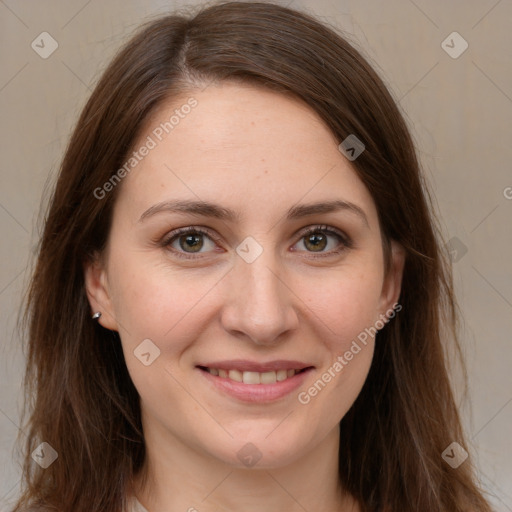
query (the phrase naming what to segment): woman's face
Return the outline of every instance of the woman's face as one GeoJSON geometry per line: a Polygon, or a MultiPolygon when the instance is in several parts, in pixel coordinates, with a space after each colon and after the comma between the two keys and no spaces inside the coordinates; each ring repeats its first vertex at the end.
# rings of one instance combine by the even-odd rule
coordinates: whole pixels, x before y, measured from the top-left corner
{"type": "Polygon", "coordinates": [[[381,328],[398,296],[404,255],[393,243],[391,271],[385,275],[381,235],[374,201],[345,156],[338,150],[338,142],[316,114],[298,101],[267,90],[225,83],[176,99],[158,109],[134,146],[137,162],[119,185],[108,246],[101,264],[87,267],[86,282],[92,311],[102,311],[101,325],[120,333],[127,368],[140,395],[145,433],[236,466],[276,467],[295,461],[323,441],[337,435],[338,424],[359,394],[368,372],[374,348],[373,327],[381,328]],[[191,227],[192,233],[176,234],[177,229],[191,227]]]}

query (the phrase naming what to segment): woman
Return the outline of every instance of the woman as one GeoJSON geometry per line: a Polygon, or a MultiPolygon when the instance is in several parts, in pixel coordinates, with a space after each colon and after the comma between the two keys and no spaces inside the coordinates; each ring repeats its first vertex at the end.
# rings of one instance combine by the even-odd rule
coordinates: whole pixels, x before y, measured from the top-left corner
{"type": "Polygon", "coordinates": [[[400,112],[381,80],[359,53],[339,35],[307,15],[270,3],[232,3],[209,6],[193,17],[165,16],[142,27],[110,64],[85,106],[66,152],[48,214],[27,304],[28,341],[27,394],[33,401],[29,422],[24,494],[15,509],[102,512],[192,510],[489,511],[473,473],[450,384],[444,347],[450,337],[457,349],[455,304],[450,276],[410,135],[400,112]]]}

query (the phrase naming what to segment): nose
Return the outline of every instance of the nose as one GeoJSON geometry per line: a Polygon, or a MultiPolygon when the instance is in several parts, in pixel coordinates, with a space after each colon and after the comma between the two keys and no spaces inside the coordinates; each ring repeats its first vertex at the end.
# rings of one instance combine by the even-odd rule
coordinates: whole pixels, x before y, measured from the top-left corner
{"type": "Polygon", "coordinates": [[[265,250],[254,262],[248,263],[241,258],[237,258],[234,267],[227,277],[225,284],[227,288],[226,294],[227,298],[221,314],[221,321],[223,326],[230,334],[239,338],[246,338],[259,345],[270,345],[274,344],[298,327],[298,317],[295,307],[298,299],[293,292],[293,287],[289,277],[275,261],[270,250],[265,250]]]}

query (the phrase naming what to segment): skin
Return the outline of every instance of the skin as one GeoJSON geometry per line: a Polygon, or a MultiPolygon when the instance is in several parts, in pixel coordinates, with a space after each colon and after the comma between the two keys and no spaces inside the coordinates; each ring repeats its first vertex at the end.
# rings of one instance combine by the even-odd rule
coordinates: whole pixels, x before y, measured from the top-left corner
{"type": "Polygon", "coordinates": [[[357,397],[367,376],[376,340],[370,337],[359,353],[306,405],[299,402],[296,394],[311,387],[350,347],[353,340],[394,306],[399,295],[404,260],[403,249],[393,241],[390,271],[385,273],[381,234],[374,201],[345,156],[338,149],[338,142],[316,113],[296,99],[251,86],[226,83],[195,91],[162,105],[140,133],[137,149],[155,126],[164,121],[192,95],[199,103],[123,180],[116,203],[108,246],[103,254],[85,268],[86,288],[92,312],[101,311],[100,324],[119,332],[129,373],[140,395],[147,456],[147,486],[137,477],[133,488],[139,500],[150,512],[169,510],[228,511],[360,510],[356,502],[341,488],[337,475],[339,423],[357,397]],[[244,403],[213,388],[195,366],[202,362],[238,358],[262,362],[276,359],[299,360],[315,367],[300,388],[274,403],[244,403]],[[154,204],[171,199],[208,200],[241,213],[236,222],[182,213],[162,212],[138,221],[143,213],[154,204]],[[286,221],[285,213],[292,205],[337,199],[352,202],[364,212],[367,222],[349,210],[318,214],[286,221]],[[175,250],[196,259],[182,259],[158,243],[174,229],[189,226],[209,228],[218,240],[199,235],[204,244],[198,254],[181,236],[170,242],[175,250]],[[353,241],[350,248],[334,235],[319,231],[327,244],[316,250],[301,233],[306,227],[323,225],[339,229],[353,241]],[[236,247],[248,236],[252,236],[264,251],[250,264],[237,254],[236,247]],[[160,356],[145,367],[133,352],[147,337],[160,349],[160,356]],[[247,442],[256,446],[261,458],[256,465],[247,468],[236,455],[247,442]]]}

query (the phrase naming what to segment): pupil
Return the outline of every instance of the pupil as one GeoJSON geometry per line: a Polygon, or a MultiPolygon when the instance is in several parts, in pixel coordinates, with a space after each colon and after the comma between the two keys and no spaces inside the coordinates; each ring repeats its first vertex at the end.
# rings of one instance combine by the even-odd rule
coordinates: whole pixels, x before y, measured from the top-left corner
{"type": "MultiPolygon", "coordinates": [[[[311,244],[314,250],[321,249],[325,248],[326,244],[325,236],[322,234],[311,234],[307,239],[306,245],[311,244]]],[[[189,248],[193,248],[196,252],[202,248],[201,235],[192,235],[188,234],[181,238],[185,238],[186,242],[189,246],[189,248]]],[[[182,249],[186,249],[181,242],[180,238],[180,245],[182,249]]]]}
{"type": "MultiPolygon", "coordinates": [[[[188,234],[190,235],[185,235],[186,244],[190,244],[188,248],[194,248],[195,245],[195,249],[200,250],[202,246],[201,237],[200,235],[192,235],[188,234]]],[[[186,248],[182,246],[184,245],[180,243],[182,250],[186,248]]]]}
{"type": "Polygon", "coordinates": [[[322,234],[311,234],[307,239],[307,243],[312,243],[313,247],[318,249],[318,248],[322,249],[325,248],[326,243],[325,236],[322,234]]]}

